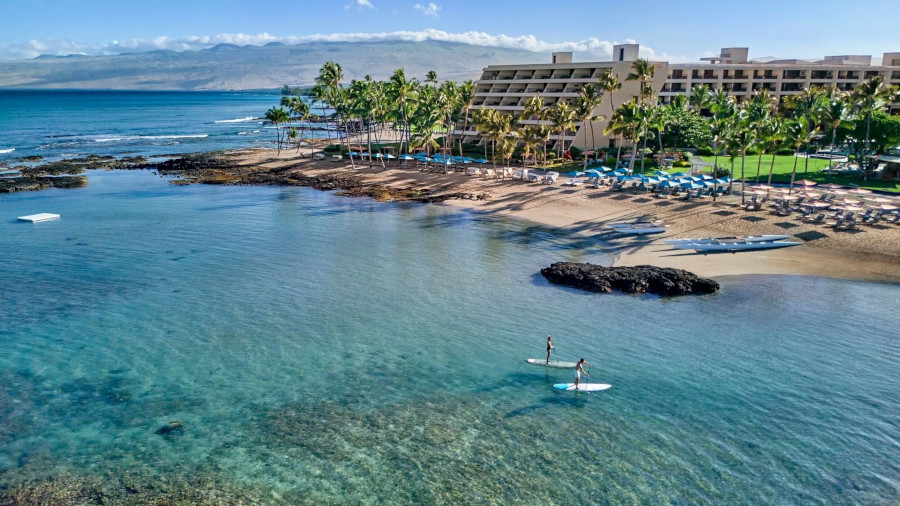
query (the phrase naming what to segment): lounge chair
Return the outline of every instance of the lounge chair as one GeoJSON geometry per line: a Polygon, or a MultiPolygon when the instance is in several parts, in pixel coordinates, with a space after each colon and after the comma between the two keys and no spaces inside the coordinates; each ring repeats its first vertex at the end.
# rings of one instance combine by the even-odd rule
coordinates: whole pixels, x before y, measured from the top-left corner
{"type": "Polygon", "coordinates": [[[814,224],[819,224],[823,223],[825,218],[825,214],[824,213],[820,213],[815,217],[813,218],[808,220],[807,223],[814,224]]]}

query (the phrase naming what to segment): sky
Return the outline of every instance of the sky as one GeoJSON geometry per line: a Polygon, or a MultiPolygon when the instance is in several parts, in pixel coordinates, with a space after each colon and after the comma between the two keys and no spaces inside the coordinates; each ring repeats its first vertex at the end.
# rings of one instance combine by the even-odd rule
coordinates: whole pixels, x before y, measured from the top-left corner
{"type": "Polygon", "coordinates": [[[879,59],[883,52],[900,51],[900,36],[895,28],[897,0],[846,1],[820,0],[721,2],[690,0],[541,0],[433,0],[254,0],[4,0],[0,12],[0,60],[33,58],[42,54],[110,54],[159,49],[188,50],[202,49],[219,43],[262,44],[275,41],[295,43],[317,40],[443,40],[519,48],[543,52],[574,51],[576,61],[608,57],[613,43],[636,42],[642,45],[642,56],[676,62],[695,61],[700,57],[718,54],[720,47],[750,47],[750,57],[817,58],[827,55],[870,54],[879,59]]]}

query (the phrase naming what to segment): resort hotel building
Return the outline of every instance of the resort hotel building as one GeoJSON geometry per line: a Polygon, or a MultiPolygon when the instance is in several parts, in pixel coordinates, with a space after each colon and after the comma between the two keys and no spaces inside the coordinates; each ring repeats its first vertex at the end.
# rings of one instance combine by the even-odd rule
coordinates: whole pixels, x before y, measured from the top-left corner
{"type": "MultiPolygon", "coordinates": [[[[719,56],[701,59],[698,63],[674,64],[662,61],[651,61],[656,70],[650,82],[659,103],[668,103],[677,95],[689,95],[693,86],[704,85],[716,90],[720,88],[740,102],[747,100],[760,90],[766,89],[779,101],[812,86],[833,85],[839,89],[848,91],[874,76],[881,75],[887,85],[900,85],[900,52],[884,53],[881,65],[872,65],[872,56],[864,55],[827,56],[821,60],[782,59],[774,60],[749,60],[747,47],[723,48],[719,56]]],[[[472,109],[491,108],[518,116],[524,112],[526,101],[537,93],[543,98],[545,107],[560,101],[573,102],[584,84],[593,83],[610,68],[617,74],[623,88],[613,93],[605,93],[602,105],[593,112],[607,119],[592,122],[592,128],[582,128],[581,122],[576,122],[576,131],[568,131],[564,141],[582,149],[615,147],[615,139],[602,134],[614,109],[625,102],[636,100],[639,94],[639,81],[626,81],[632,64],[638,57],[639,44],[621,44],[613,47],[613,62],[573,62],[572,52],[552,53],[552,62],[545,64],[495,65],[486,67],[477,81],[472,109]]],[[[464,142],[479,142],[481,136],[471,121],[467,131],[457,130],[456,135],[465,133],[464,142]]],[[[900,114],[900,101],[888,106],[891,114],[900,114]]]]}

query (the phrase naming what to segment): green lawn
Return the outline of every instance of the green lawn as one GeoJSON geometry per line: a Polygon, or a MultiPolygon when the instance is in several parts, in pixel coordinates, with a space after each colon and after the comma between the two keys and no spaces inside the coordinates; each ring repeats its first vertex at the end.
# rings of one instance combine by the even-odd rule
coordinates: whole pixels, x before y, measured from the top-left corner
{"type": "MultiPolygon", "coordinates": [[[[857,185],[864,188],[874,189],[896,193],[900,193],[900,183],[896,182],[874,181],[863,181],[861,177],[823,173],[821,169],[827,168],[829,164],[828,160],[813,158],[809,158],[808,172],[804,172],[805,158],[800,157],[797,161],[797,169],[796,180],[807,179],[821,183],[832,183],[842,185],[857,185]]],[[[794,156],[776,156],[773,172],[773,182],[782,183],[789,183],[794,163],[794,156]]],[[[747,156],[745,160],[745,179],[749,181],[755,181],[759,156],[747,156]]],[[[763,155],[759,181],[764,182],[768,179],[768,173],[771,162],[771,155],[763,155]]],[[[740,174],[741,158],[736,158],[734,168],[734,177],[739,180],[740,174]]],[[[721,166],[730,167],[729,159],[720,157],[717,163],[721,166]]],[[[713,157],[703,157],[703,161],[709,163],[713,162],[713,157]]]]}

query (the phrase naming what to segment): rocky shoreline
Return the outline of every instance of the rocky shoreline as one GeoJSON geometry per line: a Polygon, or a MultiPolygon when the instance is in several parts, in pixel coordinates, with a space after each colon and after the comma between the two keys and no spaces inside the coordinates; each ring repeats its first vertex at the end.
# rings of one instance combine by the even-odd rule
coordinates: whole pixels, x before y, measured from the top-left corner
{"type": "Polygon", "coordinates": [[[644,265],[632,267],[606,267],[584,263],[557,262],[541,270],[541,274],[552,283],[588,291],[606,293],[617,291],[627,293],[648,293],[666,296],[689,295],[702,295],[714,293],[719,290],[719,285],[716,281],[700,277],[683,269],[663,268],[644,265]]]}
{"type": "Polygon", "coordinates": [[[306,175],[299,164],[270,168],[261,165],[246,165],[238,163],[234,157],[227,153],[194,153],[151,164],[144,157],[131,157],[121,158],[94,156],[48,163],[32,167],[20,166],[10,168],[19,172],[19,177],[0,179],[0,192],[27,191],[37,191],[51,187],[62,188],[77,188],[87,185],[87,177],[78,175],[89,169],[156,170],[159,174],[174,177],[173,184],[264,185],[287,186],[301,186],[321,190],[336,191],[338,195],[372,198],[379,201],[409,201],[432,203],[454,199],[477,200],[485,199],[487,195],[464,192],[435,193],[428,189],[398,188],[380,184],[365,183],[362,178],[351,173],[347,175],[306,175]]]}

